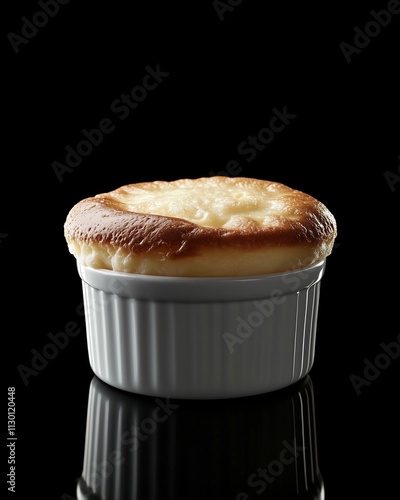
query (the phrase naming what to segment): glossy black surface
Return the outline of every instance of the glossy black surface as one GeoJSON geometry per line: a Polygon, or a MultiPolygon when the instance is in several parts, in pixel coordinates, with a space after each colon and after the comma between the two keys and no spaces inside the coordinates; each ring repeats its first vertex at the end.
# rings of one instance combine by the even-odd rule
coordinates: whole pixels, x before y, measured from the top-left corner
{"type": "Polygon", "coordinates": [[[321,498],[324,490],[326,498],[392,498],[398,490],[399,400],[399,250],[398,245],[400,173],[399,166],[398,26],[400,14],[385,15],[381,10],[396,9],[396,2],[338,2],[313,6],[300,3],[272,5],[246,0],[230,4],[221,20],[213,1],[176,4],[146,2],[131,13],[126,2],[66,2],[46,18],[35,14],[44,8],[35,2],[13,2],[4,18],[3,112],[0,225],[1,293],[4,370],[3,380],[4,416],[8,387],[14,387],[15,425],[6,429],[4,487],[9,498],[110,498],[114,499],[199,498],[321,498]],[[74,261],[65,244],[62,226],[69,209],[80,199],[132,182],[206,176],[220,172],[279,181],[311,194],[326,204],[338,221],[338,237],[321,285],[315,363],[307,380],[280,393],[226,402],[183,402],[149,434],[151,420],[155,399],[123,394],[96,381],[88,363],[81,286],[74,261]],[[281,467],[278,462],[285,445],[301,434],[307,443],[294,462],[281,467]],[[268,140],[266,129],[277,112],[288,114],[285,127],[268,140]],[[120,440],[132,426],[139,426],[138,450],[120,440]],[[85,461],[85,440],[103,447],[102,459],[93,448],[92,463],[85,461]],[[108,475],[107,463],[117,449],[125,460],[108,475]],[[356,44],[360,45],[347,62],[340,43],[356,44]],[[253,475],[260,469],[278,473],[273,482],[253,475]],[[15,466],[15,493],[7,491],[10,466],[15,466]],[[355,28],[377,33],[366,40],[355,28]],[[138,101],[122,106],[132,90],[138,101]],[[151,84],[143,101],[138,86],[151,84]],[[80,143],[81,161],[71,153],[80,143]],[[377,22],[372,11],[381,19],[381,28],[366,23],[377,22]],[[81,143],[90,136],[94,146],[81,143]],[[28,27],[33,19],[41,28],[28,27]],[[124,425],[116,431],[118,417],[124,425]]]}
{"type": "Polygon", "coordinates": [[[102,498],[141,498],[150,492],[151,498],[195,498],[211,496],[218,498],[247,498],[267,492],[277,498],[322,498],[323,481],[319,470],[316,438],[314,396],[311,380],[308,376],[305,380],[289,389],[267,395],[223,401],[187,401],[135,396],[112,388],[94,377],[90,386],[83,469],[77,491],[85,498],[91,498],[95,494],[102,498]]]}

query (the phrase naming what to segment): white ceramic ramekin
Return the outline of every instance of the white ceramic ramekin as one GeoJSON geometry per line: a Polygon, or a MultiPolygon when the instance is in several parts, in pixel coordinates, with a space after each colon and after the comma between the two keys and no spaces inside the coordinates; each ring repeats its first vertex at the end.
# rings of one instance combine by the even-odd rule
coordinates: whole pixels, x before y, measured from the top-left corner
{"type": "Polygon", "coordinates": [[[144,395],[189,399],[207,399],[240,397],[264,393],[285,387],[304,377],[311,369],[314,358],[320,283],[325,267],[325,260],[304,270],[270,275],[224,278],[197,278],[154,276],[131,274],[89,268],[78,264],[78,270],[82,280],[88,345],[89,361],[94,372],[100,379],[117,388],[144,395]]]}

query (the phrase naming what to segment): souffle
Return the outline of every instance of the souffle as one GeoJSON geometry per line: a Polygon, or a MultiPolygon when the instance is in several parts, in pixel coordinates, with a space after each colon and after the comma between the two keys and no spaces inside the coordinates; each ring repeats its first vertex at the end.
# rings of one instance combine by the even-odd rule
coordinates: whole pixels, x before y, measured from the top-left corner
{"type": "Polygon", "coordinates": [[[337,232],[335,218],[325,205],[313,197],[280,183],[251,178],[214,176],[194,179],[187,178],[171,181],[154,181],[126,185],[112,191],[84,199],[76,204],[68,214],[64,228],[69,249],[81,265],[88,267],[136,274],[178,277],[218,277],[262,275],[303,269],[323,260],[331,253],[337,232]]]}

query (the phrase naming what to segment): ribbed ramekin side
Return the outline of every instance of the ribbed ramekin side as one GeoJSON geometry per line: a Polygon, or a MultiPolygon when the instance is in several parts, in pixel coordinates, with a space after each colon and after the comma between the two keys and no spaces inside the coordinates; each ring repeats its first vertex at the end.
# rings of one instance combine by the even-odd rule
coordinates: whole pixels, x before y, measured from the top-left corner
{"type": "Polygon", "coordinates": [[[95,374],[110,385],[129,391],[149,395],[180,398],[227,398],[261,393],[285,387],[305,376],[311,368],[314,356],[316,325],[319,291],[319,282],[285,297],[280,302],[262,301],[248,301],[200,303],[138,300],[103,292],[83,282],[89,355],[90,363],[95,374]]]}
{"type": "Polygon", "coordinates": [[[315,341],[319,299],[319,295],[320,281],[310,286],[302,289],[292,296],[296,303],[293,307],[296,311],[296,319],[294,340],[292,381],[294,382],[305,376],[310,370],[313,363],[315,351],[315,341]]]}

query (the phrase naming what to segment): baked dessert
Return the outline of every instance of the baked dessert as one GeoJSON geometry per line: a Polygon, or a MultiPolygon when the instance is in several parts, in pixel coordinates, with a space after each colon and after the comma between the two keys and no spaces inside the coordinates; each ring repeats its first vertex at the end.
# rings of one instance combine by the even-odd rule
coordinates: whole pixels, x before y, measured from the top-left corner
{"type": "Polygon", "coordinates": [[[123,186],[113,191],[82,200],[72,208],[65,221],[65,235],[70,250],[77,260],[77,269],[82,282],[89,361],[94,373],[103,381],[122,390],[155,397],[194,399],[223,399],[261,394],[289,386],[307,375],[313,366],[321,280],[336,236],[336,222],[329,210],[315,198],[276,182],[245,178],[215,177],[148,182],[123,186]]]}
{"type": "Polygon", "coordinates": [[[337,231],[335,218],[325,205],[311,196],[280,183],[251,178],[214,176],[194,179],[186,178],[169,182],[157,181],[126,185],[112,191],[87,198],[77,203],[68,214],[64,228],[69,250],[83,266],[129,273],[164,276],[208,277],[260,275],[302,269],[321,261],[331,253],[337,231]]]}

